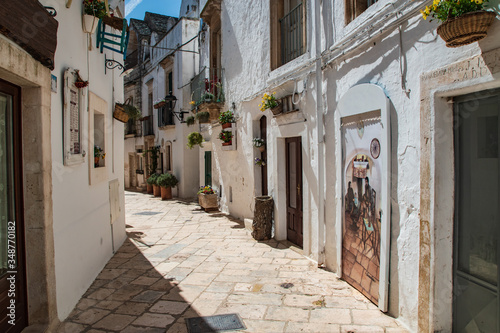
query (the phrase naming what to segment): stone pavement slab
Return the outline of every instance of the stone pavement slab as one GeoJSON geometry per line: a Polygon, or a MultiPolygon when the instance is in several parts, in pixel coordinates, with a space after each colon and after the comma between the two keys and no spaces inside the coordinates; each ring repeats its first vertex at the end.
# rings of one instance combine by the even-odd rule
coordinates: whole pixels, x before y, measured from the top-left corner
{"type": "Polygon", "coordinates": [[[141,332],[158,333],[162,332],[187,333],[185,318],[219,314],[238,313],[248,329],[239,332],[408,332],[398,321],[380,312],[377,307],[333,273],[317,268],[315,263],[307,259],[293,246],[273,240],[258,242],[254,240],[241,222],[219,212],[205,213],[196,203],[177,200],[163,201],[146,194],[125,192],[128,239],[110,260],[65,321],[58,328],[58,333],[122,332],[127,333],[141,332]]]}

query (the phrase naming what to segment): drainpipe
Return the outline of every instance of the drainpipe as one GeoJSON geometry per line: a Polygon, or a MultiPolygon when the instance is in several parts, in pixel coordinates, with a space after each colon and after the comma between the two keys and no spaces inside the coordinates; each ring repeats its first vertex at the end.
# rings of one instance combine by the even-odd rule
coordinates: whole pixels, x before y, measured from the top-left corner
{"type": "Polygon", "coordinates": [[[324,159],[324,133],[323,90],[323,86],[322,82],[323,78],[322,66],[321,47],[321,0],[315,0],[315,16],[314,14],[315,32],[316,82],[316,96],[317,106],[316,115],[317,137],[318,165],[317,169],[318,177],[318,266],[323,266],[325,262],[325,215],[324,194],[325,190],[324,159]]]}

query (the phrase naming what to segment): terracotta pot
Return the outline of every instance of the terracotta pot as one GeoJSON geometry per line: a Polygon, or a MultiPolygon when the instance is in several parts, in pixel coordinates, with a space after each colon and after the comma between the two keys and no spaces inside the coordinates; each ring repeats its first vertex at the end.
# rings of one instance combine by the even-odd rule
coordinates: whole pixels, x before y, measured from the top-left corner
{"type": "Polygon", "coordinates": [[[161,199],[163,200],[172,199],[172,188],[170,187],[161,187],[161,199]]]}
{"type": "Polygon", "coordinates": [[[494,20],[495,16],[495,13],[487,11],[477,11],[475,12],[470,12],[458,17],[448,19],[441,24],[437,29],[437,32],[446,43],[446,47],[457,47],[473,43],[486,37],[487,31],[494,20]]]}
{"type": "Polygon", "coordinates": [[[82,27],[84,32],[87,33],[91,33],[91,34],[95,32],[98,25],[98,23],[99,19],[96,17],[91,15],[85,14],[84,13],[82,20],[82,27]]]}
{"type": "Polygon", "coordinates": [[[230,142],[223,142],[222,145],[224,146],[228,146],[232,145],[232,141],[228,141],[230,142]]]}
{"type": "Polygon", "coordinates": [[[265,150],[265,146],[264,145],[259,147],[258,148],[260,152],[264,152],[265,150]]]}
{"type": "Polygon", "coordinates": [[[99,157],[94,157],[94,166],[95,168],[99,167],[99,157]]]}
{"type": "Polygon", "coordinates": [[[160,197],[161,193],[160,188],[158,185],[154,185],[153,183],[153,195],[156,197],[160,197]]]}
{"type": "Polygon", "coordinates": [[[147,184],[147,194],[152,194],[153,192],[153,186],[149,184],[147,184]]]}
{"type": "Polygon", "coordinates": [[[218,210],[218,201],[217,194],[198,194],[198,198],[200,206],[206,211],[213,210],[218,210]]]}
{"type": "Polygon", "coordinates": [[[229,123],[225,123],[223,124],[222,125],[222,129],[231,128],[231,125],[233,124],[229,123]]]}

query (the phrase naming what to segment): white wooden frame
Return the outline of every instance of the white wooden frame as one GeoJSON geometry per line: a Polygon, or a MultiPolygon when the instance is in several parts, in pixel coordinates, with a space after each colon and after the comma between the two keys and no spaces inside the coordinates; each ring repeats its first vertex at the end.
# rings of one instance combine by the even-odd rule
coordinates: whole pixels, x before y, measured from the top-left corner
{"type": "Polygon", "coordinates": [[[76,78],[74,69],[68,68],[64,73],[63,90],[64,88],[63,105],[63,144],[64,154],[63,158],[65,166],[69,166],[84,163],[86,154],[84,145],[85,137],[83,129],[84,129],[84,119],[83,115],[85,108],[85,100],[83,92],[85,88],[79,89],[74,85],[76,78]],[[70,104],[72,90],[78,94],[79,121],[80,145],[80,153],[76,154],[71,153],[70,148],[71,138],[70,125],[71,119],[71,102],[70,104]]]}
{"type": "MultiPolygon", "coordinates": [[[[379,158],[382,164],[381,205],[382,214],[381,225],[379,291],[379,309],[384,312],[388,311],[389,272],[390,260],[390,239],[391,229],[390,224],[391,218],[391,202],[390,198],[391,190],[391,143],[390,120],[390,103],[382,88],[372,84],[361,84],[351,88],[339,101],[337,110],[341,119],[345,117],[364,114],[368,112],[380,110],[381,122],[383,128],[380,139],[380,154],[379,158]]],[[[342,208],[336,222],[337,246],[337,255],[338,271],[340,275],[342,271],[342,248],[343,220],[344,216],[342,208]]],[[[346,191],[343,181],[344,173],[343,158],[337,158],[337,179],[342,181],[341,193],[338,197],[337,202],[338,207],[343,207],[344,194],[346,191]]],[[[341,140],[337,140],[337,151],[344,153],[341,140]]]]}

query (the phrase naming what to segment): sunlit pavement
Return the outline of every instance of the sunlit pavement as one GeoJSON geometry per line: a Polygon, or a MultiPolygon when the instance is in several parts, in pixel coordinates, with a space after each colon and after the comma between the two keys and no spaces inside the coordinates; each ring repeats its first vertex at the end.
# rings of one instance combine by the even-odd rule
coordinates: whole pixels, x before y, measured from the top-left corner
{"type": "Polygon", "coordinates": [[[146,194],[126,192],[125,196],[128,239],[108,263],[65,322],[60,327],[58,332],[151,332],[187,332],[185,318],[232,313],[238,313],[248,329],[237,332],[406,332],[396,320],[380,312],[377,307],[334,274],[323,270],[289,246],[273,240],[262,242],[255,241],[239,221],[220,213],[206,213],[195,203],[174,200],[164,201],[146,194]]]}

